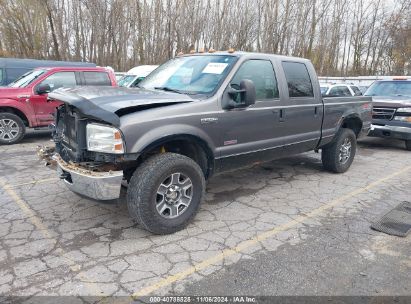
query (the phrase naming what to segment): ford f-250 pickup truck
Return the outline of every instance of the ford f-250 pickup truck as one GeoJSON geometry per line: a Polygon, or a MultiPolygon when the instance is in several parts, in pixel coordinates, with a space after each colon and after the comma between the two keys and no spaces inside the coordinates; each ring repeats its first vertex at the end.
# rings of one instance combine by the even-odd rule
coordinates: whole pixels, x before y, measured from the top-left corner
{"type": "Polygon", "coordinates": [[[311,150],[322,150],[322,161],[325,169],[335,172],[345,172],[350,166],[355,155],[357,137],[368,132],[371,122],[371,97],[322,98],[315,70],[309,60],[265,54],[236,52],[217,52],[178,56],[159,67],[142,82],[139,89],[117,88],[104,88],[61,89],[51,93],[50,97],[65,103],[57,109],[55,140],[55,150],[44,148],[38,151],[50,163],[56,165],[60,177],[72,191],[99,200],[119,198],[121,183],[128,182],[127,203],[130,215],[146,229],[154,233],[165,234],[177,231],[185,227],[197,212],[205,190],[205,180],[217,173],[311,150]]]}
{"type": "Polygon", "coordinates": [[[48,98],[47,93],[62,87],[69,87],[93,85],[94,86],[117,86],[115,76],[112,70],[100,67],[52,67],[36,68],[17,79],[6,87],[0,88],[0,144],[14,144],[19,142],[24,136],[26,131],[26,127],[37,128],[47,127],[54,122],[54,115],[56,108],[60,103],[52,99],[48,98]]]}

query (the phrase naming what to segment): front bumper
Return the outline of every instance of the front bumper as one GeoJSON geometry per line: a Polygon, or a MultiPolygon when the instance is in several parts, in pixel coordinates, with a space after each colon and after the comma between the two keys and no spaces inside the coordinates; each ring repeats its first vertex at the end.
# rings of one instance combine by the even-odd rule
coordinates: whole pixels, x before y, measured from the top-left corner
{"type": "Polygon", "coordinates": [[[396,126],[386,125],[383,126],[379,125],[372,125],[370,131],[368,135],[374,137],[392,138],[396,139],[405,140],[411,140],[411,127],[396,126]]]}
{"type": "Polygon", "coordinates": [[[72,191],[96,200],[112,200],[120,197],[121,184],[123,179],[123,171],[93,171],[87,168],[78,165],[65,162],[57,153],[50,156],[50,150],[38,149],[38,153],[40,158],[44,159],[49,166],[56,169],[58,175],[64,182],[68,188],[72,191]],[[45,150],[49,153],[44,153],[45,150]]]}

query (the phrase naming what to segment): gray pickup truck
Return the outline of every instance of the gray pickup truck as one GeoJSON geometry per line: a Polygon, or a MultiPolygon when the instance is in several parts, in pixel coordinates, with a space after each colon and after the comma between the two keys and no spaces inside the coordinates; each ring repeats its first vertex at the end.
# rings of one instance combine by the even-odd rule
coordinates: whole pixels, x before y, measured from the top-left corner
{"type": "Polygon", "coordinates": [[[205,181],[214,174],[311,150],[322,150],[322,161],[325,169],[337,173],[345,172],[351,166],[356,150],[356,138],[369,132],[371,121],[371,97],[322,98],[316,74],[311,61],[304,59],[266,54],[235,52],[215,52],[179,56],[162,65],[146,78],[137,89],[119,88],[85,88],[63,89],[52,92],[49,97],[65,103],[57,109],[54,137],[55,149],[41,149],[40,154],[51,164],[55,164],[59,175],[72,191],[97,200],[117,199],[120,195],[121,185],[127,183],[127,203],[130,215],[149,231],[160,234],[172,233],[185,227],[197,212],[205,190],[205,181]]]}

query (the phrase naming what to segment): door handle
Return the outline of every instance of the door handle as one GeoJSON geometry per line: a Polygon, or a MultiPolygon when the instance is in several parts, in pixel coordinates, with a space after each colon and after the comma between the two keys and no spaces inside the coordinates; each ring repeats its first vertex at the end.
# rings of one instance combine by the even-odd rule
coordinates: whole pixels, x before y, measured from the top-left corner
{"type": "Polygon", "coordinates": [[[272,110],[271,110],[273,114],[275,114],[279,113],[279,121],[282,122],[284,121],[284,109],[278,109],[280,110],[274,109],[272,110]]]}
{"type": "Polygon", "coordinates": [[[314,116],[317,116],[318,114],[318,108],[316,105],[314,108],[314,116]]]}
{"type": "Polygon", "coordinates": [[[280,122],[284,122],[285,111],[284,109],[280,109],[279,112],[280,113],[279,116],[279,120],[280,122]]]}

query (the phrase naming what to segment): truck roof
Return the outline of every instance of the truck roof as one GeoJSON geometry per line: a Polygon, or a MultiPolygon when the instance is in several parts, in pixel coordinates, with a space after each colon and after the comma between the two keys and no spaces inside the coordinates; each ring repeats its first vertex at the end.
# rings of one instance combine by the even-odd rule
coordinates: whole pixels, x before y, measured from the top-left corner
{"type": "Polygon", "coordinates": [[[108,68],[102,67],[90,67],[84,66],[86,67],[72,66],[67,66],[65,67],[40,67],[34,68],[34,70],[38,70],[55,71],[112,71],[108,68]]]}
{"type": "Polygon", "coordinates": [[[280,55],[276,54],[264,53],[255,52],[233,51],[235,52],[227,51],[216,51],[214,52],[203,52],[189,53],[178,56],[176,57],[195,56],[202,56],[209,55],[216,56],[220,55],[239,57],[267,57],[275,59],[284,60],[290,60],[298,62],[310,62],[310,60],[305,58],[289,56],[280,55]]]}

